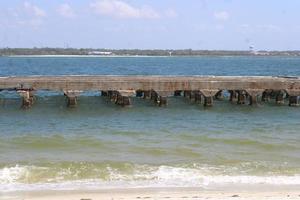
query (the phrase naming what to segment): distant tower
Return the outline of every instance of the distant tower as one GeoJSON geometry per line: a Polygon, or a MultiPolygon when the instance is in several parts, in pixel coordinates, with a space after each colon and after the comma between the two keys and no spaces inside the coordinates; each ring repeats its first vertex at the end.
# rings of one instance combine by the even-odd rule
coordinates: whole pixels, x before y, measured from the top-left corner
{"type": "Polygon", "coordinates": [[[172,56],[172,51],[169,51],[169,56],[172,56]]]}

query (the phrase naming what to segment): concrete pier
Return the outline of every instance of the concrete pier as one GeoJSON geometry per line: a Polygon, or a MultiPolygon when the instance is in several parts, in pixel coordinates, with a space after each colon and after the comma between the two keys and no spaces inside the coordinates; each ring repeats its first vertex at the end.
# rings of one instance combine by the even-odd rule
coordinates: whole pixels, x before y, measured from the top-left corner
{"type": "Polygon", "coordinates": [[[263,90],[262,97],[262,101],[265,102],[269,102],[271,97],[271,94],[272,90],[268,90],[268,89],[264,91],[263,90]]]}
{"type": "Polygon", "coordinates": [[[64,95],[66,96],[67,100],[67,106],[71,108],[73,108],[77,106],[77,98],[80,94],[81,91],[77,91],[67,90],[69,91],[64,91],[64,95]]]}
{"type": "Polygon", "coordinates": [[[238,99],[237,104],[242,105],[246,103],[246,92],[243,90],[239,90],[237,91],[238,95],[238,99]]]}
{"type": "Polygon", "coordinates": [[[275,95],[276,93],[276,103],[281,105],[284,104],[284,91],[280,90],[278,91],[276,91],[275,95]]]}
{"type": "Polygon", "coordinates": [[[31,90],[17,90],[17,91],[22,98],[22,105],[21,107],[25,109],[27,109],[31,107],[33,105],[34,101],[34,97],[33,92],[35,91],[31,90]]]}
{"type": "Polygon", "coordinates": [[[204,96],[204,106],[207,107],[212,107],[213,105],[213,97],[211,96],[204,96]]]}
{"type": "Polygon", "coordinates": [[[152,94],[152,98],[157,105],[160,106],[166,106],[168,104],[167,97],[172,96],[173,96],[172,92],[166,91],[154,91],[153,89],[152,94]]]}
{"type": "Polygon", "coordinates": [[[147,90],[148,91],[143,91],[143,98],[146,99],[150,99],[151,97],[151,91],[147,90]]]}
{"type": "Polygon", "coordinates": [[[229,91],[230,95],[230,101],[236,102],[237,97],[237,104],[245,104],[249,101],[250,105],[256,104],[259,100],[260,95],[262,98],[262,102],[267,102],[269,98],[275,98],[275,102],[283,104],[284,97],[288,97],[290,106],[298,105],[300,93],[300,77],[275,77],[265,76],[261,77],[223,76],[28,76],[26,77],[0,77],[0,90],[16,90],[21,96],[23,100],[22,107],[26,108],[31,107],[34,101],[33,95],[30,91],[46,90],[57,91],[63,91],[67,98],[68,106],[72,107],[76,106],[79,92],[84,91],[101,91],[103,96],[107,96],[113,102],[119,105],[130,105],[130,95],[124,94],[124,91],[133,91],[138,97],[151,98],[160,106],[167,105],[167,97],[176,95],[177,97],[183,93],[185,97],[194,99],[196,102],[200,102],[202,98],[205,106],[213,106],[213,98],[220,99],[220,91],[229,91]]]}
{"type": "Polygon", "coordinates": [[[189,90],[185,90],[184,93],[184,97],[189,98],[190,98],[191,94],[191,91],[189,90]]]}
{"type": "Polygon", "coordinates": [[[299,106],[299,97],[297,96],[289,96],[289,106],[299,106]]]}
{"type": "Polygon", "coordinates": [[[202,101],[202,93],[201,95],[200,91],[196,92],[195,93],[195,103],[201,103],[202,101]]]}
{"type": "Polygon", "coordinates": [[[204,106],[207,107],[212,107],[213,105],[213,100],[215,96],[219,91],[220,90],[214,89],[206,90],[208,89],[202,89],[204,90],[200,90],[201,93],[204,97],[204,106]]]}
{"type": "Polygon", "coordinates": [[[133,90],[118,90],[120,91],[116,91],[116,95],[115,104],[122,106],[127,106],[131,105],[131,102],[130,97],[136,96],[136,92],[133,90]]]}
{"type": "Polygon", "coordinates": [[[234,90],[229,90],[230,97],[230,101],[232,102],[236,102],[237,100],[237,92],[234,90]]]}
{"type": "Polygon", "coordinates": [[[261,95],[262,97],[262,95],[264,91],[265,90],[254,89],[250,89],[246,91],[248,95],[249,101],[249,105],[256,105],[258,104],[258,100],[261,95]]]}

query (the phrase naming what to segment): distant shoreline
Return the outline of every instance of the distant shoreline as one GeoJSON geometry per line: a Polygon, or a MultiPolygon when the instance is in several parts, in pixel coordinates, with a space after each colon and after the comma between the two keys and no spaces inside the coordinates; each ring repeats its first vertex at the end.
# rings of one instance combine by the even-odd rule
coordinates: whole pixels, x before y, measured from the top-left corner
{"type": "Polygon", "coordinates": [[[182,49],[173,50],[171,49],[153,49],[149,50],[141,49],[92,49],[54,48],[0,48],[0,56],[19,56],[23,57],[27,56],[34,57],[32,56],[41,57],[51,57],[49,56],[58,57],[58,56],[65,57],[168,57],[172,56],[175,57],[179,57],[216,56],[300,56],[300,51],[270,51],[238,50],[204,50],[182,49]]]}
{"type": "MultiPolygon", "coordinates": [[[[171,57],[169,56],[155,56],[139,55],[11,55],[5,56],[5,55],[2,57],[80,57],[93,58],[93,57],[97,58],[114,57],[171,57]]],[[[178,56],[174,56],[172,57],[176,57],[178,56]]]]}
{"type": "Polygon", "coordinates": [[[0,55],[0,59],[2,57],[23,58],[25,57],[32,58],[147,58],[156,57],[165,58],[169,58],[174,57],[172,58],[181,57],[300,57],[300,55],[191,55],[193,56],[185,55],[175,55],[171,56],[157,55],[62,55],[56,54],[58,55],[0,55]]]}

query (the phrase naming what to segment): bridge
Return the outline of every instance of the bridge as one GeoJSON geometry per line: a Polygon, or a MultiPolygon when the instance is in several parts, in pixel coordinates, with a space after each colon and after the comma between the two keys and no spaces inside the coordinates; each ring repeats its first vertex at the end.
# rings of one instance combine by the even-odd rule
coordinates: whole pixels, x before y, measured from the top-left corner
{"type": "Polygon", "coordinates": [[[35,76],[13,77],[0,77],[0,91],[5,90],[14,90],[19,93],[22,99],[22,108],[29,108],[35,103],[34,92],[39,90],[54,91],[62,91],[66,97],[68,107],[74,107],[77,103],[77,99],[82,91],[100,91],[102,95],[108,98],[117,105],[126,106],[131,104],[131,98],[136,97],[151,99],[159,106],[164,106],[168,103],[167,98],[171,96],[183,96],[208,107],[213,105],[214,100],[224,99],[223,93],[228,93],[228,101],[238,104],[245,104],[254,105],[263,102],[267,102],[273,99],[276,104],[283,104],[287,100],[289,106],[298,106],[300,93],[300,77],[282,77],[260,76],[101,76],[93,76],[83,75],[77,76],[35,76]]]}

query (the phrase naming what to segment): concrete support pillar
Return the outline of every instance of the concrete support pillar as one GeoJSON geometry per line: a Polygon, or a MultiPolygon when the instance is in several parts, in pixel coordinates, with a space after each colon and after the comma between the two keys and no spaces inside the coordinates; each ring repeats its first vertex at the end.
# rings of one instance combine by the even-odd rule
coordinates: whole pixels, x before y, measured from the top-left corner
{"type": "Polygon", "coordinates": [[[117,99],[117,94],[118,96],[117,91],[115,91],[109,90],[108,93],[108,97],[110,100],[111,101],[115,103],[117,99]]]}
{"type": "Polygon", "coordinates": [[[212,107],[213,105],[213,97],[211,96],[205,96],[204,99],[204,106],[207,107],[212,107]]]}
{"type": "Polygon", "coordinates": [[[156,101],[157,97],[157,93],[153,90],[150,91],[151,96],[151,100],[152,100],[156,101]]]}
{"type": "Polygon", "coordinates": [[[198,91],[191,91],[189,95],[189,99],[192,101],[196,100],[195,99],[195,93],[198,91]]]}
{"type": "Polygon", "coordinates": [[[116,91],[116,97],[115,104],[125,107],[126,106],[130,106],[131,104],[131,102],[130,97],[132,96],[136,96],[136,91],[132,90],[118,90],[120,91],[116,91]]]}
{"type": "Polygon", "coordinates": [[[77,103],[77,97],[75,96],[67,96],[67,106],[70,107],[76,107],[77,103]]]}
{"type": "Polygon", "coordinates": [[[281,91],[279,90],[270,90],[270,94],[269,92],[270,99],[275,99],[276,101],[276,97],[278,96],[278,93],[279,95],[281,91]]]}
{"type": "Polygon", "coordinates": [[[238,99],[237,104],[242,105],[246,103],[246,92],[242,90],[240,90],[236,93],[238,93],[238,99]]]}
{"type": "Polygon", "coordinates": [[[174,93],[169,91],[153,91],[154,94],[152,95],[156,98],[154,98],[154,102],[159,106],[167,106],[168,104],[167,97],[169,96],[173,96],[174,93]]]}
{"type": "Polygon", "coordinates": [[[166,106],[168,102],[167,101],[167,97],[165,96],[160,96],[160,95],[156,93],[154,100],[155,103],[159,106],[166,106]]]}
{"type": "Polygon", "coordinates": [[[219,90],[215,90],[205,89],[207,90],[202,90],[200,91],[201,93],[204,97],[204,106],[207,107],[212,107],[213,105],[213,100],[214,96],[218,93],[216,92],[219,92],[219,90]]]}
{"type": "Polygon", "coordinates": [[[250,89],[245,92],[247,93],[249,100],[249,105],[257,105],[258,103],[258,97],[261,96],[264,91],[260,89],[250,89]]]}
{"type": "Polygon", "coordinates": [[[129,97],[127,96],[123,96],[118,94],[116,99],[115,104],[122,106],[127,106],[131,105],[131,101],[129,97]]]}
{"type": "Polygon", "coordinates": [[[278,91],[277,95],[276,96],[276,104],[280,104],[278,105],[283,104],[284,104],[284,92],[282,91],[278,91]]]}
{"type": "Polygon", "coordinates": [[[294,106],[292,107],[299,106],[299,100],[298,96],[289,96],[289,106],[294,106]]]}
{"type": "Polygon", "coordinates": [[[182,91],[178,90],[174,91],[174,96],[181,96],[182,91]]]}
{"type": "Polygon", "coordinates": [[[71,108],[73,108],[77,106],[77,96],[79,96],[80,92],[81,91],[64,91],[64,95],[66,96],[67,102],[67,106],[71,108]]]}
{"type": "Polygon", "coordinates": [[[270,100],[270,95],[272,91],[273,90],[265,90],[262,94],[262,101],[265,102],[269,102],[270,100]]]}
{"type": "Polygon", "coordinates": [[[21,107],[25,109],[27,109],[31,107],[32,107],[33,103],[34,103],[34,99],[33,90],[19,90],[17,91],[22,98],[22,105],[21,107]]]}
{"type": "Polygon", "coordinates": [[[185,90],[184,93],[184,97],[188,97],[189,98],[191,94],[191,91],[189,90],[185,90]]]}
{"type": "Polygon", "coordinates": [[[148,89],[147,91],[143,91],[143,98],[146,99],[150,99],[151,97],[151,93],[148,89]]]}
{"type": "Polygon", "coordinates": [[[167,101],[167,97],[165,96],[159,96],[157,102],[159,106],[167,106],[168,102],[167,101]]]}
{"type": "Polygon", "coordinates": [[[201,93],[199,92],[195,92],[195,102],[197,103],[201,103],[202,97],[201,93]]]}
{"type": "Polygon", "coordinates": [[[237,92],[234,90],[229,90],[230,96],[230,101],[233,102],[237,101],[237,92]]]}
{"type": "Polygon", "coordinates": [[[249,96],[249,105],[257,105],[257,96],[255,95],[253,96],[249,96]]]}
{"type": "Polygon", "coordinates": [[[217,94],[214,96],[216,100],[223,100],[224,99],[223,92],[221,89],[218,93],[217,91],[217,94]]]}

